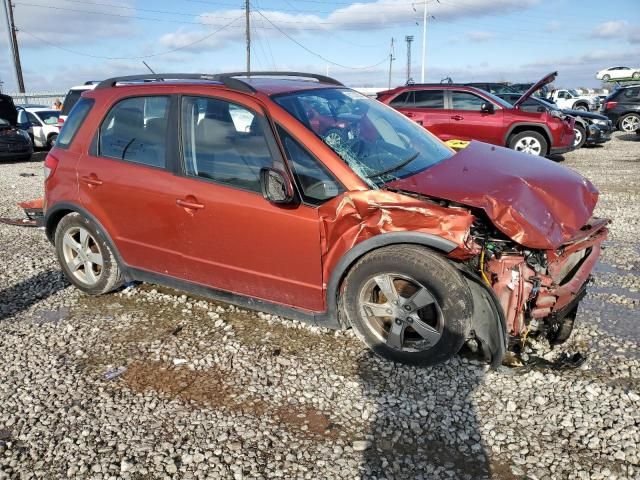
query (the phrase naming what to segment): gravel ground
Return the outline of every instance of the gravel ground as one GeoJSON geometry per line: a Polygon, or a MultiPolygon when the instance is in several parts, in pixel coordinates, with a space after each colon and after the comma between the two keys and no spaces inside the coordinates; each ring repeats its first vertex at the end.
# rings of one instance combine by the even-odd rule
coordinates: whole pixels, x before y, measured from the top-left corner
{"type": "MultiPolygon", "coordinates": [[[[98,299],[85,296],[66,284],[56,264],[53,249],[40,230],[0,225],[0,478],[115,478],[138,479],[175,478],[409,478],[578,479],[640,478],[640,330],[637,325],[640,318],[640,137],[619,133],[604,147],[582,149],[564,156],[563,163],[589,177],[602,192],[597,214],[615,219],[602,260],[569,344],[546,354],[550,358],[564,351],[584,353],[588,360],[580,369],[506,368],[493,371],[469,358],[457,356],[445,364],[429,369],[402,366],[372,357],[350,332],[332,332],[195,298],[152,285],[138,285],[98,299]]],[[[0,216],[22,216],[14,202],[42,195],[42,165],[41,161],[0,165],[0,216]]]]}

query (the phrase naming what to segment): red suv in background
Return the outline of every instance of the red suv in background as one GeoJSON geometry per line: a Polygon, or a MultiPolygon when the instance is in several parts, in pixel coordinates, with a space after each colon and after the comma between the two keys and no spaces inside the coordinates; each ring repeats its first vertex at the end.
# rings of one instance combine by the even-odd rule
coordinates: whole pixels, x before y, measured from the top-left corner
{"type": "Polygon", "coordinates": [[[375,352],[398,361],[421,364],[444,361],[468,342],[495,364],[500,363],[508,346],[539,334],[560,343],[569,336],[578,305],[607,234],[606,221],[591,217],[599,194],[587,179],[556,163],[476,142],[456,154],[428,131],[384,105],[323,76],[297,73],[250,73],[212,75],[180,74],[112,78],[85,92],[73,108],[45,162],[45,227],[67,279],[87,294],[98,295],[117,289],[128,279],[157,283],[332,328],[353,328],[359,338],[375,352]]]}
{"type": "Polygon", "coordinates": [[[574,149],[574,119],[559,112],[551,111],[541,108],[539,112],[524,111],[518,108],[533,93],[556,78],[556,73],[552,73],[535,84],[512,105],[504,100],[486,91],[468,86],[452,84],[417,84],[404,86],[378,93],[378,100],[391,106],[418,123],[443,140],[477,140],[541,156],[565,153],[574,149]]]}

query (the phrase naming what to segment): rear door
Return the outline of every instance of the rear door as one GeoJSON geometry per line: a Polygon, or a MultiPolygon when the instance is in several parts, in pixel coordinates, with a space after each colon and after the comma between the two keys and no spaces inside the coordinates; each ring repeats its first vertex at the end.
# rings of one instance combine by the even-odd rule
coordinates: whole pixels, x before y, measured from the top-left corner
{"type": "Polygon", "coordinates": [[[493,104],[489,100],[470,92],[455,90],[450,91],[450,115],[451,123],[449,128],[449,132],[452,138],[463,140],[477,140],[498,145],[502,145],[502,138],[504,134],[503,119],[503,111],[501,107],[494,104],[495,111],[491,113],[481,111],[481,105],[484,103],[493,104]]]}
{"type": "Polygon", "coordinates": [[[435,135],[444,140],[452,138],[448,136],[449,115],[445,108],[444,95],[444,91],[440,89],[435,89],[431,90],[413,90],[404,93],[402,98],[398,97],[391,102],[392,106],[408,117],[426,128],[435,135]]]}
{"type": "Polygon", "coordinates": [[[98,134],[89,150],[88,154],[81,157],[77,165],[77,171],[81,201],[85,208],[94,215],[110,234],[126,264],[144,270],[179,277],[183,275],[181,252],[181,239],[184,217],[174,203],[178,194],[173,175],[168,168],[167,141],[170,130],[168,119],[172,97],[165,95],[151,95],[126,98],[114,104],[101,122],[98,134]]]}
{"type": "Polygon", "coordinates": [[[184,255],[186,280],[229,292],[321,312],[324,304],[322,281],[320,228],[317,208],[307,204],[278,206],[267,201],[262,195],[259,176],[261,168],[274,166],[274,162],[283,168],[282,160],[271,129],[258,104],[236,94],[219,93],[216,97],[182,96],[180,110],[184,176],[176,177],[174,185],[180,193],[173,200],[173,209],[183,218],[182,245],[184,255]]]}

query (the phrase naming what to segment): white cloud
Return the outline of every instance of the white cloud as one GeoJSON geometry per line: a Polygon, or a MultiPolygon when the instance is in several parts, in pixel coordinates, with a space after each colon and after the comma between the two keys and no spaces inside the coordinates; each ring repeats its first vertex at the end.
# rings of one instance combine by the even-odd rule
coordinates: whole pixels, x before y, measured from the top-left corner
{"type": "Polygon", "coordinates": [[[601,38],[619,38],[625,35],[625,30],[629,27],[629,23],[625,20],[616,20],[614,21],[607,21],[599,24],[593,29],[592,34],[594,37],[601,38]]]}
{"type": "Polygon", "coordinates": [[[39,6],[30,5],[26,3],[17,3],[14,10],[19,42],[20,46],[50,48],[46,41],[58,45],[84,45],[101,41],[107,38],[117,38],[130,37],[135,31],[132,19],[125,17],[133,15],[130,9],[133,5],[132,0],[109,0],[109,6],[79,3],[74,1],[59,0],[55,2],[44,2],[39,6]],[[89,11],[97,13],[87,13],[89,11]]]}

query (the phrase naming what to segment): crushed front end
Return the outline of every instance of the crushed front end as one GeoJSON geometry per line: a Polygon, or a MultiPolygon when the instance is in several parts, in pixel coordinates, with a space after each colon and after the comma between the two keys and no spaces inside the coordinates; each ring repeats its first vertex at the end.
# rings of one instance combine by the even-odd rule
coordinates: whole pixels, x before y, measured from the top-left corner
{"type": "Polygon", "coordinates": [[[606,227],[609,221],[604,219],[592,218],[575,236],[556,249],[532,249],[520,245],[486,223],[476,223],[472,229],[472,238],[481,248],[481,254],[470,261],[472,267],[492,290],[504,313],[509,348],[518,347],[529,335],[544,336],[553,344],[565,341],[570,336],[579,303],[586,293],[586,288],[601,251],[602,243],[607,237],[608,231],[606,227]]]}

